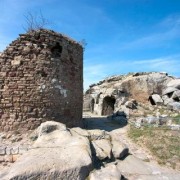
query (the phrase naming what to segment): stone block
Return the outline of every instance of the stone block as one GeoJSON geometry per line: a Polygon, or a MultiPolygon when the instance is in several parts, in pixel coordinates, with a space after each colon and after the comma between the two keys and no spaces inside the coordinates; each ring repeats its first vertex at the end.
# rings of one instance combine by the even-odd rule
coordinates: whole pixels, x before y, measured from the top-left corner
{"type": "Polygon", "coordinates": [[[0,155],[0,163],[5,161],[4,155],[0,155]]]}
{"type": "Polygon", "coordinates": [[[11,162],[12,164],[13,160],[13,155],[5,155],[4,157],[4,161],[7,162],[11,162]]]}
{"type": "Polygon", "coordinates": [[[6,153],[6,147],[2,147],[4,146],[0,147],[0,155],[5,155],[6,153]]]}
{"type": "Polygon", "coordinates": [[[19,149],[19,154],[22,154],[28,151],[28,146],[20,146],[19,149]]]}
{"type": "Polygon", "coordinates": [[[11,150],[11,154],[14,155],[19,154],[19,147],[13,147],[11,150]]]}

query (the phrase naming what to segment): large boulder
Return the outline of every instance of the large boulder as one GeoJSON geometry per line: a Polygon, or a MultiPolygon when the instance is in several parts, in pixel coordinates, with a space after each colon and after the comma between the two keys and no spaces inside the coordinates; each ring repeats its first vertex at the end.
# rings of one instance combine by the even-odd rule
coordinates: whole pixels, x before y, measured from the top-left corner
{"type": "Polygon", "coordinates": [[[147,73],[137,76],[129,77],[124,80],[121,85],[128,95],[129,97],[134,99],[138,102],[144,103],[148,103],[149,97],[150,95],[154,93],[157,94],[162,94],[162,90],[166,87],[166,84],[172,79],[163,73],[147,73]]]}
{"type": "Polygon", "coordinates": [[[128,147],[123,143],[122,143],[117,140],[112,140],[111,144],[112,142],[112,152],[115,159],[122,159],[128,155],[129,151],[128,147]]]}
{"type": "Polygon", "coordinates": [[[167,86],[169,87],[173,87],[179,89],[180,89],[180,79],[175,79],[171,80],[170,82],[168,82],[167,86]]]}
{"type": "Polygon", "coordinates": [[[92,143],[93,146],[96,154],[96,156],[99,160],[110,159],[111,159],[111,151],[112,147],[111,149],[111,144],[109,140],[105,139],[101,139],[99,140],[93,140],[92,143]]]}
{"type": "Polygon", "coordinates": [[[153,101],[156,105],[160,105],[163,104],[163,101],[160,95],[156,94],[153,94],[151,97],[153,101]]]}
{"type": "Polygon", "coordinates": [[[14,163],[12,167],[7,174],[1,179],[17,179],[21,180],[26,179],[30,179],[34,180],[39,179],[47,179],[67,180],[71,179],[80,180],[84,180],[92,169],[92,165],[90,144],[88,138],[79,135],[73,136],[67,128],[63,124],[55,122],[46,122],[42,124],[38,130],[38,138],[31,149],[26,153],[25,153],[14,163]]]}
{"type": "Polygon", "coordinates": [[[173,99],[176,101],[180,101],[180,90],[178,90],[174,92],[172,96],[172,100],[173,99]]]}
{"type": "Polygon", "coordinates": [[[162,95],[166,95],[171,94],[175,91],[179,90],[178,89],[174,87],[165,87],[167,88],[163,90],[162,95]]]}
{"type": "Polygon", "coordinates": [[[168,105],[167,104],[175,102],[174,99],[168,97],[168,95],[163,95],[162,98],[164,102],[164,105],[168,105]]]}
{"type": "Polygon", "coordinates": [[[136,157],[132,155],[127,156],[123,161],[118,161],[117,167],[123,175],[136,174],[152,174],[153,171],[152,170],[146,163],[136,157]]]}
{"type": "Polygon", "coordinates": [[[111,136],[112,152],[113,155],[115,159],[121,159],[125,158],[128,154],[129,152],[129,148],[122,142],[121,141],[118,137],[119,137],[119,136],[118,132],[114,131],[112,131],[109,133],[111,136]]]}
{"type": "Polygon", "coordinates": [[[169,103],[167,106],[167,108],[171,110],[180,111],[180,102],[171,102],[173,103],[169,103]]]}

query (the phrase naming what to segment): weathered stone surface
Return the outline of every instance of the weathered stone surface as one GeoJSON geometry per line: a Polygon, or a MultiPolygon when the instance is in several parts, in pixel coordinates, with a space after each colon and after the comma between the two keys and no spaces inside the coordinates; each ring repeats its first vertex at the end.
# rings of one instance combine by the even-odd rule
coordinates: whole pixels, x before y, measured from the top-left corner
{"type": "Polygon", "coordinates": [[[171,103],[170,103],[167,105],[168,109],[178,111],[180,111],[180,102],[173,102],[171,103]]]}
{"type": "MultiPolygon", "coordinates": [[[[68,129],[62,128],[62,124],[59,126],[55,125],[55,122],[50,122],[53,124],[48,126],[49,127],[57,127],[55,128],[50,128],[50,131],[44,131],[44,127],[48,127],[47,126],[47,122],[41,125],[41,131],[40,135],[31,149],[25,153],[14,163],[12,167],[8,172],[3,175],[0,175],[1,179],[48,179],[54,179],[67,180],[71,179],[84,180],[92,169],[91,151],[89,142],[88,138],[81,136],[73,136],[68,129]]],[[[49,128],[45,128],[46,130],[49,128]]]]}
{"type": "Polygon", "coordinates": [[[85,94],[84,98],[84,102],[87,108],[88,101],[93,103],[93,113],[100,115],[111,115],[114,111],[114,113],[120,109],[123,109],[127,114],[131,113],[127,111],[136,110],[137,105],[141,103],[146,104],[151,104],[151,97],[154,93],[153,99],[154,98],[157,104],[163,104],[161,97],[163,90],[167,88],[167,83],[174,79],[171,77],[166,74],[168,73],[156,73],[152,72],[150,73],[135,73],[124,75],[110,77],[98,83],[91,86],[90,87],[85,94]],[[135,104],[132,100],[133,98],[138,104],[135,104]]]}
{"type": "MultiPolygon", "coordinates": [[[[167,174],[159,174],[155,175],[157,174],[147,175],[136,175],[132,177],[132,179],[141,180],[179,180],[179,174],[165,173],[167,174]]],[[[129,179],[131,179],[130,177],[129,179]]]]}
{"type": "Polygon", "coordinates": [[[96,156],[99,160],[102,160],[107,158],[111,159],[111,145],[109,140],[105,139],[100,139],[102,140],[96,140],[92,141],[92,144],[95,150],[96,156]]]}
{"type": "Polygon", "coordinates": [[[132,155],[127,156],[123,161],[118,161],[117,167],[122,174],[124,175],[129,174],[127,175],[132,174],[152,174],[153,171],[152,170],[146,163],[132,155]]]}
{"type": "Polygon", "coordinates": [[[126,107],[132,109],[136,109],[137,108],[135,103],[132,101],[127,101],[125,104],[126,107]]]}
{"type": "Polygon", "coordinates": [[[144,123],[153,124],[159,124],[159,119],[160,118],[156,117],[150,115],[146,117],[145,117],[143,121],[144,123]]]}
{"type": "Polygon", "coordinates": [[[48,134],[56,130],[63,131],[67,131],[66,125],[64,124],[52,121],[48,121],[44,123],[43,123],[38,127],[37,132],[39,137],[43,135],[48,134]]]}
{"type": "Polygon", "coordinates": [[[117,167],[113,164],[109,164],[111,165],[107,165],[106,167],[102,168],[99,170],[94,171],[90,174],[89,179],[90,180],[120,180],[121,178],[121,174],[117,167]]]}
{"type": "Polygon", "coordinates": [[[90,140],[95,140],[106,139],[110,139],[110,135],[109,134],[108,135],[106,131],[102,130],[95,129],[93,130],[88,130],[90,140]]]}
{"type": "Polygon", "coordinates": [[[29,130],[34,129],[40,125],[44,121],[52,120],[65,123],[70,127],[82,125],[82,110],[83,88],[83,78],[82,74],[83,58],[83,49],[80,44],[63,35],[50,30],[40,29],[40,30],[28,32],[14,41],[4,50],[0,56],[0,111],[1,123],[6,123],[6,125],[0,125],[0,131],[21,130],[29,130]],[[8,125],[6,122],[8,118],[8,125]]]}
{"type": "Polygon", "coordinates": [[[70,130],[73,135],[79,135],[87,137],[89,137],[89,134],[87,130],[79,128],[80,127],[74,127],[76,128],[71,128],[70,130]]]}
{"type": "Polygon", "coordinates": [[[116,140],[112,140],[111,144],[112,142],[112,151],[114,158],[119,159],[121,159],[127,156],[129,151],[128,147],[124,144],[116,140]]]}
{"type": "Polygon", "coordinates": [[[174,79],[170,81],[167,85],[169,87],[173,87],[179,89],[180,89],[180,79],[174,79]]]}
{"type": "Polygon", "coordinates": [[[115,159],[121,159],[127,156],[129,152],[129,150],[127,146],[122,142],[120,140],[118,137],[117,133],[115,132],[117,131],[113,131],[109,133],[111,137],[112,151],[112,153],[115,159]]]}
{"type": "Polygon", "coordinates": [[[178,90],[174,92],[172,96],[172,99],[179,101],[180,101],[180,90],[178,90]]]}
{"type": "Polygon", "coordinates": [[[179,90],[178,89],[174,87],[168,87],[164,90],[163,91],[162,95],[166,95],[174,92],[175,91],[179,90]]]}
{"type": "Polygon", "coordinates": [[[164,102],[164,105],[168,105],[167,104],[175,102],[174,99],[170,98],[166,95],[163,95],[162,98],[164,102]]]}
{"type": "Polygon", "coordinates": [[[155,104],[159,105],[163,104],[163,101],[161,97],[159,96],[161,95],[155,94],[154,94],[151,96],[155,104]]]}

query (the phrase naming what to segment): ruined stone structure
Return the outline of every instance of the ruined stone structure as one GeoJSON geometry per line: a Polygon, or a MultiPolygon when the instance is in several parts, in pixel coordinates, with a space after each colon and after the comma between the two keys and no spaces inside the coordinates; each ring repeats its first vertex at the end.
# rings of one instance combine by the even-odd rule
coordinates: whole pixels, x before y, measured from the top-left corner
{"type": "Polygon", "coordinates": [[[39,30],[30,32],[26,34],[21,34],[19,38],[11,43],[0,56],[0,131],[19,130],[27,130],[36,128],[42,121],[52,120],[64,123],[69,127],[81,125],[82,113],[83,85],[83,47],[78,43],[61,34],[48,30],[41,29],[39,30]]]}

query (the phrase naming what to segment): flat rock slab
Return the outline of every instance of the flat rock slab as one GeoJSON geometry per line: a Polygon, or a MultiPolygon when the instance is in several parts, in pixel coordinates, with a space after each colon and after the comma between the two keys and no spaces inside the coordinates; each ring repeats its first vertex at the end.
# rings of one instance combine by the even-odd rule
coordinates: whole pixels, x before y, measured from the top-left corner
{"type": "Polygon", "coordinates": [[[118,162],[117,166],[120,171],[123,175],[140,174],[152,174],[153,171],[152,170],[146,163],[132,155],[127,156],[123,161],[118,161],[118,162]]]}
{"type": "Polygon", "coordinates": [[[108,164],[106,167],[102,168],[99,170],[93,171],[90,175],[88,179],[91,180],[120,180],[121,178],[121,174],[117,167],[113,164],[108,164]]]}
{"type": "Polygon", "coordinates": [[[89,174],[92,169],[92,161],[90,145],[88,138],[81,136],[73,136],[68,129],[65,128],[62,124],[58,124],[54,122],[49,122],[43,124],[39,130],[38,134],[39,134],[38,138],[34,145],[30,150],[25,153],[16,161],[8,172],[4,172],[4,174],[0,174],[0,179],[3,180],[11,179],[16,180],[14,179],[22,180],[26,179],[37,180],[37,179],[42,180],[48,179],[63,180],[71,180],[69,179],[78,180],[84,180],[89,174]]]}
{"type": "Polygon", "coordinates": [[[128,177],[128,180],[178,180],[180,179],[180,175],[178,174],[163,174],[161,175],[140,175],[132,176],[128,177]]]}

